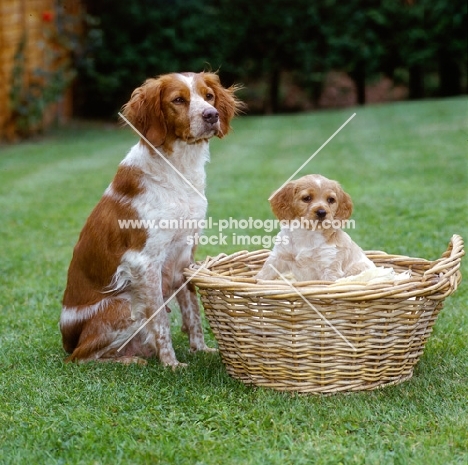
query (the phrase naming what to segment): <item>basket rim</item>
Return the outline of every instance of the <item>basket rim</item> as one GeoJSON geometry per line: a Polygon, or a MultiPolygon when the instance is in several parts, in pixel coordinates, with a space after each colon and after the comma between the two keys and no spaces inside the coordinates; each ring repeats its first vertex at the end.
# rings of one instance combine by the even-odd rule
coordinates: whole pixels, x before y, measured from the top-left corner
{"type": "Polygon", "coordinates": [[[239,277],[230,275],[233,266],[247,268],[247,263],[265,261],[271,251],[267,249],[252,251],[242,250],[229,255],[222,253],[214,257],[209,256],[190,265],[184,272],[186,278],[202,289],[215,289],[232,292],[247,297],[265,297],[276,300],[293,299],[308,297],[323,300],[345,299],[355,301],[389,298],[407,299],[424,296],[431,299],[442,300],[454,292],[461,280],[460,264],[465,253],[463,248],[464,242],[460,235],[454,234],[450,240],[448,247],[441,257],[433,261],[401,255],[394,255],[381,251],[365,251],[366,255],[373,261],[383,261],[390,266],[394,265],[423,266],[427,269],[422,275],[396,282],[377,283],[373,284],[361,283],[353,283],[339,284],[327,281],[309,281],[286,283],[280,280],[258,280],[253,277],[243,276],[239,277]]]}

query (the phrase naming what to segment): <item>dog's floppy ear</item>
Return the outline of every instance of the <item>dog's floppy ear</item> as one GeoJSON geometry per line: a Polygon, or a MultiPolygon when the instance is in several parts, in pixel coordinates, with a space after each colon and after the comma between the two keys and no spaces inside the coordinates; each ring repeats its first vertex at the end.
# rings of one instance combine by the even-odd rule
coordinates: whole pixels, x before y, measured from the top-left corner
{"type": "Polygon", "coordinates": [[[221,84],[217,74],[210,72],[206,72],[202,74],[205,82],[215,92],[215,101],[214,106],[217,110],[219,114],[220,124],[220,131],[217,137],[222,138],[230,131],[230,122],[234,116],[238,114],[246,105],[235,97],[235,92],[241,88],[241,86],[234,85],[226,89],[221,84]]]}
{"type": "Polygon", "coordinates": [[[151,144],[156,147],[161,146],[165,141],[167,130],[161,106],[161,96],[163,83],[161,79],[149,79],[141,86],[134,90],[128,103],[123,106],[122,113],[151,144]]]}
{"type": "Polygon", "coordinates": [[[284,220],[293,220],[295,216],[293,208],[293,203],[295,191],[295,186],[294,182],[290,182],[279,190],[274,192],[270,197],[269,201],[270,201],[271,208],[276,217],[281,221],[284,220]]]}
{"type": "Polygon", "coordinates": [[[345,220],[350,218],[353,210],[353,204],[350,195],[343,190],[338,183],[338,193],[337,198],[338,204],[338,208],[334,216],[335,219],[345,220]]]}

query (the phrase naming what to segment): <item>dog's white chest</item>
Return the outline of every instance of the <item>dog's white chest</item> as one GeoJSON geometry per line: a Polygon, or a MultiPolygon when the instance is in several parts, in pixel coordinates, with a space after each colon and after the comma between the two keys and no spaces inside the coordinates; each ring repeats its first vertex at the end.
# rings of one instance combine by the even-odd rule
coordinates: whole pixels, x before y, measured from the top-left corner
{"type": "Polygon", "coordinates": [[[160,259],[168,253],[168,249],[175,250],[190,249],[187,245],[189,236],[193,236],[199,229],[200,222],[205,218],[207,209],[207,201],[204,195],[205,179],[204,166],[209,157],[208,145],[177,152],[168,157],[166,161],[156,155],[150,156],[146,150],[137,145],[132,151],[137,151],[139,156],[135,157],[131,151],[124,163],[140,168],[143,173],[142,183],[143,191],[133,199],[131,205],[135,210],[139,219],[144,221],[147,226],[147,237],[145,252],[155,259],[160,259]]]}

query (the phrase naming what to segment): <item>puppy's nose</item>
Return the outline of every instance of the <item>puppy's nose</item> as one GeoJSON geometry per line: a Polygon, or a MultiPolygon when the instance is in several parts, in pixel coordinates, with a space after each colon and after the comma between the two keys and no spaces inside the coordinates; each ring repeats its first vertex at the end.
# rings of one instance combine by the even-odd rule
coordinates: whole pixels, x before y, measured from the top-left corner
{"type": "Polygon", "coordinates": [[[318,209],[316,212],[316,214],[319,219],[323,219],[327,214],[326,210],[322,209],[318,209]]]}
{"type": "Polygon", "coordinates": [[[218,123],[219,115],[218,111],[214,108],[206,108],[202,113],[202,117],[204,121],[210,124],[215,124],[217,121],[218,123]]]}

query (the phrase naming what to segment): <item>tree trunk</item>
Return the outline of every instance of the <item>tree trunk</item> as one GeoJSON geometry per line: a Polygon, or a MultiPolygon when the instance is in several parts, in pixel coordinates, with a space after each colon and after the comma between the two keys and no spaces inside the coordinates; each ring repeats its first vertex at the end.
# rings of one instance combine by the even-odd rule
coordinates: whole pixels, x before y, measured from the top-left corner
{"type": "Polygon", "coordinates": [[[351,78],[353,79],[356,86],[357,98],[357,103],[360,105],[364,105],[366,102],[366,85],[365,66],[363,62],[357,64],[353,71],[350,74],[351,78]]]}
{"type": "Polygon", "coordinates": [[[269,81],[269,87],[268,96],[265,109],[265,113],[270,114],[278,112],[279,108],[279,101],[280,79],[280,69],[275,66],[270,70],[269,81]]]}
{"type": "Polygon", "coordinates": [[[461,73],[459,65],[452,58],[449,54],[442,51],[439,57],[439,95],[443,97],[455,96],[461,94],[461,73]]]}
{"type": "Polygon", "coordinates": [[[420,99],[424,97],[424,84],[423,80],[424,76],[423,71],[421,65],[414,65],[409,68],[409,99],[420,99]]]}
{"type": "Polygon", "coordinates": [[[312,98],[313,105],[316,109],[317,108],[319,107],[320,98],[322,94],[323,90],[323,81],[313,81],[309,88],[312,98]]]}

